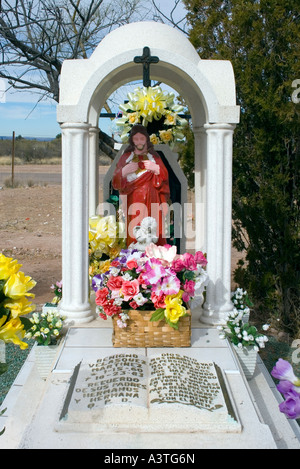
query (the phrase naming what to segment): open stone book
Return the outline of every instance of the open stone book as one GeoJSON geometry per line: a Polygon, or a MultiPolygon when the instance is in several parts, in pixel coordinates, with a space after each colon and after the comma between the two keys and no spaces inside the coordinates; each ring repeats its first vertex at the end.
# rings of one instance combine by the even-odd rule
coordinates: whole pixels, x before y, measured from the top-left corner
{"type": "Polygon", "coordinates": [[[168,352],[148,357],[132,353],[122,353],[100,358],[95,363],[87,364],[79,363],[74,371],[60,416],[59,431],[66,431],[71,428],[75,431],[104,431],[108,429],[115,431],[121,431],[133,429],[145,432],[195,432],[200,431],[221,432],[241,432],[241,426],[227,389],[222,372],[214,363],[200,362],[194,358],[175,353],[168,352]]]}

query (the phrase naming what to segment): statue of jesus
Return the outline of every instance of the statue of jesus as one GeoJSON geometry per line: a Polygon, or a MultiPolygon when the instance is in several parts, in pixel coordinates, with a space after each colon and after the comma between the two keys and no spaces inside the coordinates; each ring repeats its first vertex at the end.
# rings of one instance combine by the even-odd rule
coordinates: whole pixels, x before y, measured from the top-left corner
{"type": "Polygon", "coordinates": [[[127,233],[127,246],[136,241],[133,234],[133,229],[140,224],[143,219],[147,217],[154,217],[157,223],[157,245],[162,245],[166,244],[165,231],[165,220],[168,209],[168,202],[170,195],[168,172],[161,158],[155,151],[145,127],[139,124],[132,126],[129,138],[129,144],[122,155],[116,167],[112,182],[114,189],[118,190],[122,200],[122,204],[126,211],[127,233]]]}

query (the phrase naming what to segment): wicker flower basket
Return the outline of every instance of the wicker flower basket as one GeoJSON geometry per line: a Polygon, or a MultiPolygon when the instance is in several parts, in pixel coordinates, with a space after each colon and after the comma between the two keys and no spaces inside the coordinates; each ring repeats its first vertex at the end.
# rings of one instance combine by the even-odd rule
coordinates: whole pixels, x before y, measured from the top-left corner
{"type": "Polygon", "coordinates": [[[191,343],[191,319],[190,310],[188,315],[180,318],[178,325],[178,330],[171,327],[164,321],[151,322],[150,319],[154,311],[128,310],[130,311],[126,311],[129,315],[128,326],[125,328],[119,328],[117,324],[117,317],[113,317],[113,332],[112,341],[114,347],[186,347],[190,347],[191,343]]]}

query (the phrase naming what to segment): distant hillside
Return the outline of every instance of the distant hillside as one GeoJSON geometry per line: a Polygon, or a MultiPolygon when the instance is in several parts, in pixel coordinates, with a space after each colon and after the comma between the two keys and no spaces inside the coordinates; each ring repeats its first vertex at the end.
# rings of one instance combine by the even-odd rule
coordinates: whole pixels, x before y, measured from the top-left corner
{"type": "MultiPolygon", "coordinates": [[[[51,141],[55,138],[39,137],[22,137],[22,139],[38,141],[51,141]]],[[[12,136],[0,136],[0,140],[12,140],[12,136]]]]}

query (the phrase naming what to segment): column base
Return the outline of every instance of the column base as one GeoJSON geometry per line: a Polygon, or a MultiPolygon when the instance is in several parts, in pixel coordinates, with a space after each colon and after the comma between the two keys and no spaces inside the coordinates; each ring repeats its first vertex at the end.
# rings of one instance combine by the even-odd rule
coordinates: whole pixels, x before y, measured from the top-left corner
{"type": "Polygon", "coordinates": [[[91,309],[91,305],[88,305],[88,309],[82,309],[71,305],[65,307],[61,304],[60,310],[61,314],[66,317],[66,321],[75,325],[87,323],[93,321],[95,318],[94,312],[91,309]]]}

